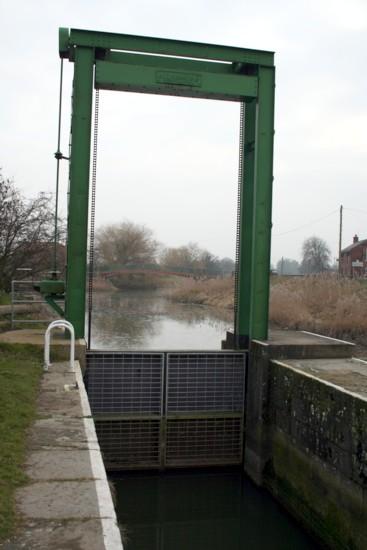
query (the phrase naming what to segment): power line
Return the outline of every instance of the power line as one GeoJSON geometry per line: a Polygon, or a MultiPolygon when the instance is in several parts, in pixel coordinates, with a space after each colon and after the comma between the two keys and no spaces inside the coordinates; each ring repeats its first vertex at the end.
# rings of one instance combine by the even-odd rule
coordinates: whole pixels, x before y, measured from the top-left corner
{"type": "Polygon", "coordinates": [[[367,214],[367,211],[365,210],[353,208],[344,207],[344,210],[352,211],[367,214]]]}
{"type": "Polygon", "coordinates": [[[328,218],[339,211],[339,208],[334,210],[326,215],[322,217],[297,227],[278,234],[274,234],[273,237],[277,237],[285,235],[294,232],[298,231],[303,228],[308,227],[314,224],[324,220],[328,218]]]}

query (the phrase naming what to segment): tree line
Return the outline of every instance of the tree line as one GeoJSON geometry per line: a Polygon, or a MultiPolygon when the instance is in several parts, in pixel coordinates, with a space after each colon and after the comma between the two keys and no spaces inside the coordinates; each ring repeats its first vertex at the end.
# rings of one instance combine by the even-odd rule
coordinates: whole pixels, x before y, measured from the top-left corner
{"type": "Polygon", "coordinates": [[[229,258],[220,258],[209,251],[192,242],[178,247],[165,247],[155,239],[152,230],[145,226],[128,221],[102,226],[96,233],[95,252],[97,269],[101,271],[108,270],[118,267],[133,267],[142,266],[154,269],[160,268],[171,271],[179,271],[207,275],[227,275],[233,273],[235,266],[234,261],[229,258]]]}
{"type": "MultiPolygon", "coordinates": [[[[235,262],[229,258],[219,258],[207,250],[199,247],[197,243],[191,243],[178,247],[165,247],[156,241],[152,231],[144,225],[139,225],[128,221],[118,224],[112,224],[100,228],[96,235],[96,254],[98,268],[108,270],[116,266],[144,266],[159,267],[173,271],[179,270],[208,275],[227,275],[233,272],[235,268],[235,262]]],[[[326,242],[317,236],[312,236],[304,241],[302,247],[302,258],[301,262],[286,257],[279,260],[276,266],[277,273],[287,275],[315,274],[336,269],[331,264],[331,252],[326,242]]]]}
{"type": "MultiPolygon", "coordinates": [[[[17,270],[21,268],[29,268],[35,277],[55,268],[53,263],[55,231],[54,203],[50,194],[40,193],[30,199],[23,195],[12,180],[4,176],[0,167],[0,291],[10,292],[12,280],[20,277],[17,270]]],[[[231,273],[234,269],[234,261],[229,258],[219,258],[207,250],[199,247],[195,242],[179,247],[164,247],[154,237],[152,230],[143,225],[127,221],[103,226],[96,231],[96,269],[110,269],[116,266],[151,266],[156,268],[160,266],[168,270],[190,271],[194,273],[214,275],[231,273]]],[[[56,253],[58,270],[63,274],[66,262],[65,242],[66,238],[66,220],[59,219],[58,225],[56,253]]]]}
{"type": "MultiPolygon", "coordinates": [[[[12,279],[16,278],[17,269],[27,267],[32,269],[33,276],[53,268],[54,218],[53,202],[48,194],[40,193],[30,200],[21,193],[12,180],[4,177],[0,168],[0,290],[10,291],[12,279]]],[[[117,266],[150,266],[155,269],[159,267],[172,271],[184,271],[211,276],[232,274],[235,268],[234,260],[228,257],[220,258],[209,251],[192,242],[178,247],[165,247],[156,240],[151,228],[125,220],[125,222],[101,226],[96,232],[95,252],[97,270],[112,269],[117,266]]],[[[301,274],[318,273],[332,269],[330,249],[324,239],[314,236],[305,240],[302,246],[302,259],[300,263],[286,257],[278,261],[276,268],[279,274],[301,274]]],[[[58,267],[62,272],[66,262],[64,242],[66,234],[64,221],[59,219],[56,250],[58,267]]]]}

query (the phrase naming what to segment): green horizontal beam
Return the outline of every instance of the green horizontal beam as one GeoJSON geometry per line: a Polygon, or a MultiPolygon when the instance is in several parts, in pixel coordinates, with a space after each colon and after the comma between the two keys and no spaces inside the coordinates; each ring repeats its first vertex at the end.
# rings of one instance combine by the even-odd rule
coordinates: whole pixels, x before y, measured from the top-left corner
{"type": "Polygon", "coordinates": [[[231,63],[205,61],[199,60],[194,60],[182,58],[151,55],[124,53],[126,52],[107,51],[103,58],[103,61],[133,65],[144,67],[152,67],[165,69],[194,71],[195,72],[205,72],[219,74],[237,74],[235,70],[235,65],[231,63]]]}
{"type": "Polygon", "coordinates": [[[211,73],[197,71],[193,72],[181,70],[168,70],[157,62],[156,67],[146,66],[143,71],[140,66],[102,61],[96,61],[95,84],[96,88],[112,90],[128,91],[169,95],[238,101],[248,98],[253,98],[257,96],[257,78],[252,76],[211,73]]]}
{"type": "MultiPolygon", "coordinates": [[[[232,62],[246,63],[267,66],[273,66],[274,56],[272,52],[233,47],[157,38],[102,32],[75,29],[71,29],[69,36],[69,47],[78,46],[136,52],[142,52],[174,56],[232,62]]],[[[65,54],[65,44],[63,51],[65,54]]]]}

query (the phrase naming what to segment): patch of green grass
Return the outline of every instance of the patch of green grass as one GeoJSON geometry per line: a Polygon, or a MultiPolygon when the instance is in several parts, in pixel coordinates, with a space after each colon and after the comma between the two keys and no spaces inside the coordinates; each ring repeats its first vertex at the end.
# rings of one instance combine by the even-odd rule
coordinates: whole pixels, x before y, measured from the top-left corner
{"type": "Polygon", "coordinates": [[[0,344],[0,540],[4,540],[15,529],[16,519],[14,505],[14,490],[27,480],[22,468],[25,459],[26,443],[26,432],[36,414],[36,402],[42,371],[42,354],[41,350],[31,346],[25,345],[12,346],[11,344],[0,344]]]}
{"type": "Polygon", "coordinates": [[[10,295],[0,290],[0,305],[10,305],[11,303],[11,299],[10,295]]]}

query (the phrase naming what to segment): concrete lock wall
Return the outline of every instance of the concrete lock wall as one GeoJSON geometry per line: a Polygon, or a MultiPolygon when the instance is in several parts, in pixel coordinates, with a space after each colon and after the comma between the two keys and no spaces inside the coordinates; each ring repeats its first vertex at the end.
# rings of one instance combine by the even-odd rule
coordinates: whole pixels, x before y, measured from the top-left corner
{"type": "MultiPolygon", "coordinates": [[[[245,470],[257,483],[268,488],[279,501],[310,531],[332,548],[367,549],[367,400],[360,396],[301,370],[297,361],[271,359],[272,352],[266,344],[256,343],[252,350],[248,376],[245,458],[245,470]]],[[[347,362],[352,360],[332,359],[329,363],[341,361],[347,362]]],[[[298,355],[292,350],[290,356],[298,355]]],[[[315,358],[308,363],[317,363],[315,358]]],[[[302,350],[303,357],[308,355],[302,350]]]]}

